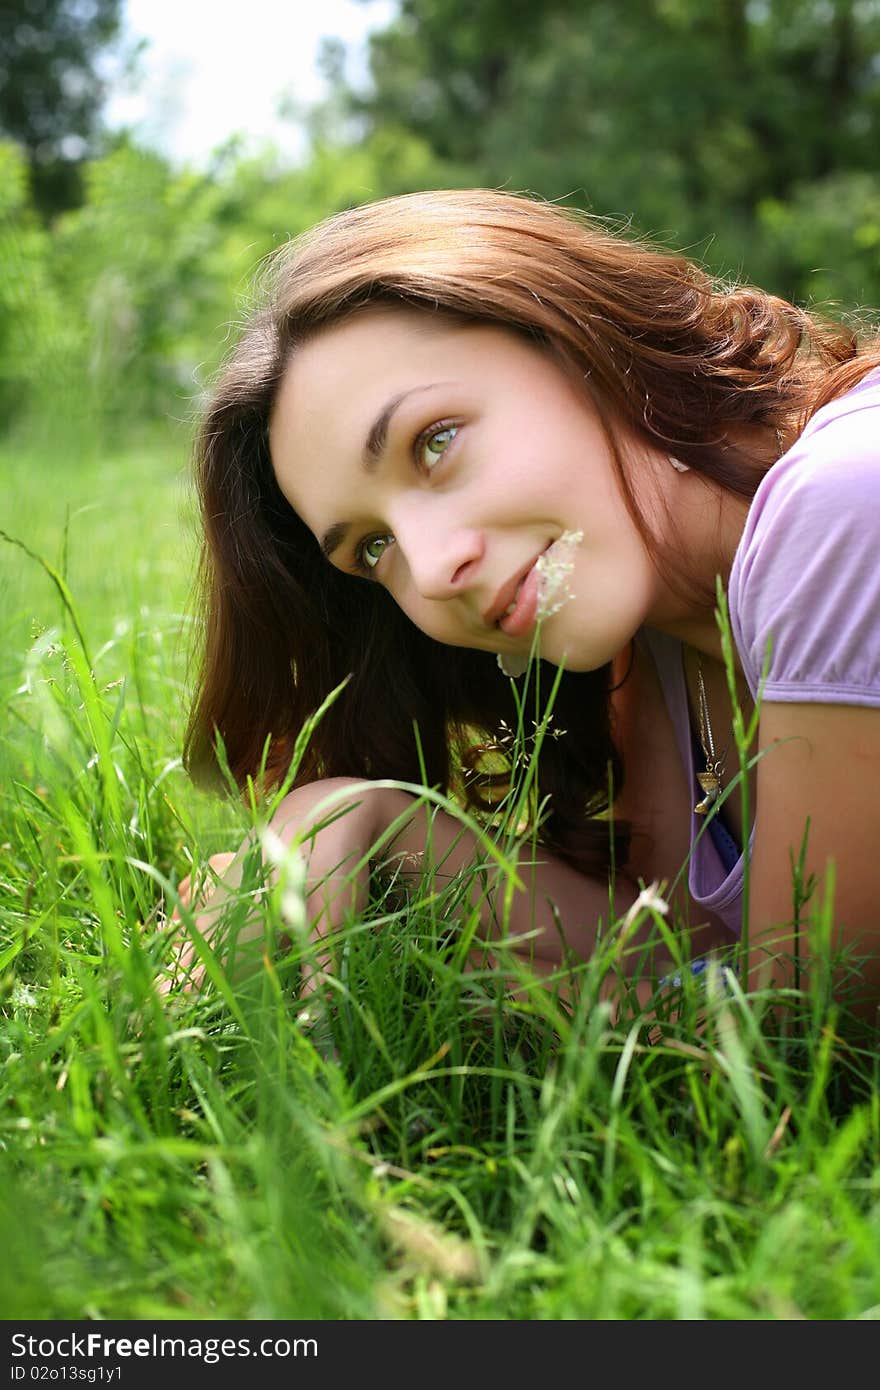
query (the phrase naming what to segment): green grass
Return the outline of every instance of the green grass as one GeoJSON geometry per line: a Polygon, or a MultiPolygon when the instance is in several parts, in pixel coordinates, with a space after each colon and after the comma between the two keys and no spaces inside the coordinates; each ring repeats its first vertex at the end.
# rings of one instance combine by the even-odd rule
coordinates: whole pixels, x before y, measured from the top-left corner
{"type": "MultiPolygon", "coordinates": [[[[0,1317],[29,1318],[849,1319],[880,1316],[879,1113],[875,1056],[841,1039],[833,1003],[815,980],[799,1009],[777,1016],[713,974],[707,996],[689,982],[662,1002],[658,1042],[632,999],[613,1026],[596,995],[621,948],[619,929],[593,962],[573,962],[549,988],[525,977],[510,990],[510,962],[467,970],[459,943],[470,928],[460,883],[402,896],[377,880],[368,920],[346,925],[333,1007],[321,1013],[297,1000],[298,953],[274,954],[245,986],[233,987],[222,974],[199,995],[158,996],[154,983],[163,955],[157,912],[190,862],[235,845],[260,814],[195,793],[178,764],[185,699],[185,611],[194,547],[181,480],[186,446],[86,457],[0,456],[4,499],[0,523],[55,571],[8,543],[0,554],[4,715],[0,751],[0,1317]]],[[[269,941],[284,929],[284,903],[274,890],[262,908],[269,941]]]]}

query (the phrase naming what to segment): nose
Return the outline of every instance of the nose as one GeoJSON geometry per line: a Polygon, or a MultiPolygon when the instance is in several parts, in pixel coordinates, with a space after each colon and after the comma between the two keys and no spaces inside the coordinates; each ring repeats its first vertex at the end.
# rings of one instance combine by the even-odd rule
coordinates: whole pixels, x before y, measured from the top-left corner
{"type": "Polygon", "coordinates": [[[485,548],[483,531],[462,525],[459,519],[413,510],[398,516],[394,530],[395,540],[407,565],[414,587],[422,598],[433,600],[445,600],[464,593],[476,577],[485,548]]]}

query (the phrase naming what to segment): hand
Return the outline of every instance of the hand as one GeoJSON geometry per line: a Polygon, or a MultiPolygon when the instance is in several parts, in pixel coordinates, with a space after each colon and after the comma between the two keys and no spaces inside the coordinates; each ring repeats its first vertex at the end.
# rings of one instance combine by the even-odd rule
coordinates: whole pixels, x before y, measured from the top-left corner
{"type": "MultiPolygon", "coordinates": [[[[207,863],[207,874],[203,871],[199,877],[195,897],[196,905],[205,905],[210,898],[213,890],[211,875],[219,879],[235,860],[235,854],[230,852],[216,854],[210,857],[207,863]]],[[[177,890],[181,905],[188,907],[192,904],[193,890],[192,874],[180,879],[177,890]]],[[[179,920],[179,913],[176,907],[172,918],[179,920]]]]}
{"type": "Polygon", "coordinates": [[[223,876],[235,863],[236,854],[229,852],[214,854],[197,873],[184,876],[178,883],[177,892],[180,906],[176,905],[165,924],[174,937],[173,948],[166,970],[157,980],[158,994],[167,996],[178,982],[188,989],[201,985],[204,977],[203,967],[196,968],[196,953],[191,940],[183,926],[180,909],[192,907],[197,914],[196,925],[209,942],[213,934],[210,928],[216,914],[211,909],[217,905],[214,901],[216,891],[222,882],[223,876]]]}
{"type": "MultiPolygon", "coordinates": [[[[291,918],[302,903],[302,919],[288,923],[298,933],[321,941],[341,926],[347,911],[359,912],[366,906],[369,882],[369,851],[379,833],[400,811],[399,793],[391,807],[386,789],[352,778],[332,778],[309,784],[285,796],[261,842],[267,887],[291,864],[303,872],[302,885],[285,884],[286,889],[293,889],[291,918]],[[287,860],[287,850],[294,849],[294,858],[287,860]]],[[[213,945],[221,922],[223,906],[240,886],[245,860],[253,842],[248,840],[238,852],[213,855],[194,883],[192,874],[182,879],[177,891],[181,905],[195,910],[195,927],[209,945],[213,945]]],[[[204,981],[204,968],[176,905],[168,924],[178,932],[167,974],[158,982],[159,993],[166,995],[179,983],[186,989],[200,988],[204,981]]],[[[303,991],[311,994],[332,962],[332,951],[325,950],[316,955],[309,953],[303,968],[303,991]]],[[[237,930],[236,948],[263,936],[263,921],[258,910],[237,930]]]]}
{"type": "MultiPolygon", "coordinates": [[[[286,913],[282,894],[282,914],[299,939],[311,938],[312,942],[331,941],[349,913],[357,917],[367,907],[371,852],[377,839],[399,810],[400,794],[389,794],[388,789],[359,779],[341,777],[321,780],[290,793],[279,806],[264,841],[264,852],[273,860],[275,872],[287,873],[286,889],[293,890],[286,913]],[[299,851],[291,866],[288,850],[299,851]]],[[[332,944],[318,951],[305,951],[301,963],[301,994],[312,994],[334,968],[332,944]]]]}

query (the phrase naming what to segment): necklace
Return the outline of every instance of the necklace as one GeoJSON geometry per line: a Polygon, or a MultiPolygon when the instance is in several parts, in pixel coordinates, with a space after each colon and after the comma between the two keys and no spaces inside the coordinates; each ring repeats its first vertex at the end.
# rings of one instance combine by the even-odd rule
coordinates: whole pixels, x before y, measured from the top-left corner
{"type": "Polygon", "coordinates": [[[716,754],[713,732],[711,726],[703,676],[701,654],[698,653],[697,662],[698,706],[701,746],[706,763],[705,770],[695,775],[704,795],[694,807],[694,812],[703,816],[708,813],[721,793],[725,771],[726,748],[720,755],[716,754]]]}

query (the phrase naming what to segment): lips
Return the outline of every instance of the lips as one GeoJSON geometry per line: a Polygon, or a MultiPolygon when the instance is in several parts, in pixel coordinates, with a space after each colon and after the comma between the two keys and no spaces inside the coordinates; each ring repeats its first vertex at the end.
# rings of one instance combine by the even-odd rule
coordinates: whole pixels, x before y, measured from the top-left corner
{"type": "Polygon", "coordinates": [[[483,620],[487,626],[492,627],[499,623],[504,617],[507,609],[521,597],[520,590],[529,574],[533,571],[542,552],[537,555],[519,572],[499,590],[493,602],[483,615],[483,620]]]}
{"type": "Polygon", "coordinates": [[[533,628],[537,619],[540,581],[542,579],[536,562],[529,571],[521,585],[513,609],[502,616],[498,625],[500,630],[508,636],[518,638],[527,635],[533,628]]]}

